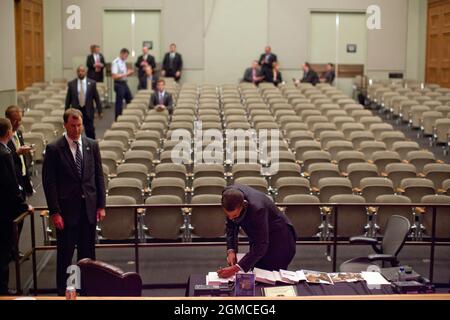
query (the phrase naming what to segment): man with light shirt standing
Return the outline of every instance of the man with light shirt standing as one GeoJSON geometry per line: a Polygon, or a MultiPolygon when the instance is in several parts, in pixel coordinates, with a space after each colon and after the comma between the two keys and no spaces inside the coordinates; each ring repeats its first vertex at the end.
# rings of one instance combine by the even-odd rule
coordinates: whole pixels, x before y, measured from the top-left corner
{"type": "Polygon", "coordinates": [[[127,82],[128,81],[128,77],[134,74],[133,70],[127,68],[126,60],[128,59],[129,53],[129,49],[124,48],[120,51],[120,56],[113,61],[111,69],[112,77],[114,81],[114,89],[116,94],[115,111],[115,119],[122,114],[123,108],[123,101],[125,100],[128,105],[132,101],[132,95],[127,82]]]}
{"type": "Polygon", "coordinates": [[[87,137],[95,140],[96,137],[94,124],[95,114],[95,110],[97,107],[97,111],[100,118],[103,117],[101,100],[100,100],[96,82],[94,80],[86,78],[86,70],[84,66],[79,66],[77,69],[77,78],[68,83],[68,87],[65,105],[66,110],[70,108],[74,108],[80,110],[83,115],[83,123],[87,137]]]}
{"type": "Polygon", "coordinates": [[[85,258],[95,259],[95,250],[96,228],[97,223],[105,217],[105,189],[101,158],[98,143],[92,139],[81,137],[83,128],[82,123],[82,113],[75,109],[67,109],[64,115],[64,126],[66,130],[65,135],[47,146],[42,171],[44,191],[51,220],[56,229],[57,239],[57,283],[58,295],[65,295],[68,267],[72,265],[72,260],[75,248],[77,248],[78,261],[85,258]]]}
{"type": "Polygon", "coordinates": [[[288,219],[265,194],[246,186],[240,185],[234,185],[226,188],[222,195],[222,206],[227,218],[227,259],[229,267],[218,270],[219,277],[224,278],[230,277],[241,271],[248,272],[255,267],[269,271],[288,270],[288,267],[295,255],[296,251],[296,240],[297,236],[291,223],[288,219]],[[250,250],[238,263],[237,260],[239,227],[247,234],[249,240],[250,250]]]}

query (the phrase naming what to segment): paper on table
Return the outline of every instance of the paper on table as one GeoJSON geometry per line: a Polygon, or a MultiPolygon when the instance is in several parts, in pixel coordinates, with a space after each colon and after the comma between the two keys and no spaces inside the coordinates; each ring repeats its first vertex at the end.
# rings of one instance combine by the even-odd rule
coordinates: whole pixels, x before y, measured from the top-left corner
{"type": "Polygon", "coordinates": [[[295,284],[296,282],[297,281],[288,280],[290,279],[284,278],[282,277],[281,272],[275,271],[273,271],[273,274],[276,280],[276,282],[279,282],[289,284],[295,284]]]}
{"type": "Polygon", "coordinates": [[[215,285],[226,284],[229,282],[234,282],[235,280],[235,276],[233,276],[229,278],[220,278],[217,273],[218,272],[209,272],[207,276],[206,277],[206,281],[207,285],[215,285]]]}
{"type": "Polygon", "coordinates": [[[284,270],[280,270],[280,275],[283,280],[287,282],[293,283],[297,283],[301,281],[301,280],[298,274],[295,272],[284,270]]]}
{"type": "Polygon", "coordinates": [[[255,275],[255,279],[256,281],[268,284],[272,284],[273,285],[275,284],[277,279],[275,277],[274,273],[271,271],[269,271],[257,268],[255,268],[254,267],[253,272],[255,275]]]}
{"type": "Polygon", "coordinates": [[[238,264],[241,260],[246,254],[247,253],[239,253],[236,255],[237,261],[238,264]]]}
{"type": "Polygon", "coordinates": [[[391,284],[378,272],[361,272],[361,274],[363,278],[367,283],[369,285],[380,285],[391,284]]]}

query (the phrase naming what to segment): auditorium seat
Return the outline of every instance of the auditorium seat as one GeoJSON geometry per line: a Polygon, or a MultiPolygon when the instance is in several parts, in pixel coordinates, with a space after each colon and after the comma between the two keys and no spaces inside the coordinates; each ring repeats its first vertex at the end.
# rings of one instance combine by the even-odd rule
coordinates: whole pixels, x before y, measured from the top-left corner
{"type": "MultiPolygon", "coordinates": [[[[225,222],[223,210],[219,207],[199,207],[197,208],[192,208],[191,220],[190,221],[192,225],[194,235],[204,238],[217,238],[225,236],[225,222]]],[[[191,204],[221,204],[221,194],[214,195],[212,194],[204,194],[202,195],[195,195],[192,199],[191,204]]]]}
{"type": "Polygon", "coordinates": [[[282,202],[285,203],[290,203],[294,204],[299,203],[310,204],[312,205],[298,206],[292,206],[286,207],[285,212],[286,215],[290,220],[295,229],[296,233],[299,238],[308,238],[317,236],[318,231],[322,221],[321,212],[319,206],[313,204],[319,204],[320,200],[316,196],[310,195],[305,195],[295,194],[293,195],[289,195],[284,198],[282,202]]]}
{"type": "Polygon", "coordinates": [[[111,208],[108,206],[123,206],[136,205],[137,203],[133,197],[122,195],[113,195],[106,197],[106,218],[99,223],[101,238],[109,240],[126,240],[130,238],[134,235],[135,225],[135,208],[111,208]]]}
{"type": "MultiPolygon", "coordinates": [[[[148,233],[150,237],[158,239],[174,240],[179,238],[181,229],[184,221],[181,208],[173,207],[151,207],[146,209],[146,212],[144,216],[144,223],[148,229],[148,233]]],[[[167,193],[157,195],[153,195],[146,199],[145,205],[181,205],[183,201],[181,197],[167,193]]]]}

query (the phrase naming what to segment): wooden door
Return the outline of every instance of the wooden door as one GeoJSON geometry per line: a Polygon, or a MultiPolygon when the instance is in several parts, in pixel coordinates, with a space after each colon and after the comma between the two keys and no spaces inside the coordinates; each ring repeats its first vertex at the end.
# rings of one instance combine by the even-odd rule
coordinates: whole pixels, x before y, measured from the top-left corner
{"type": "Polygon", "coordinates": [[[36,82],[44,81],[44,41],[43,18],[43,0],[15,0],[15,17],[16,39],[16,57],[17,79],[17,90],[20,91],[36,82]]]}
{"type": "Polygon", "coordinates": [[[450,0],[429,0],[428,5],[427,40],[426,83],[434,83],[450,88],[450,0]]]}

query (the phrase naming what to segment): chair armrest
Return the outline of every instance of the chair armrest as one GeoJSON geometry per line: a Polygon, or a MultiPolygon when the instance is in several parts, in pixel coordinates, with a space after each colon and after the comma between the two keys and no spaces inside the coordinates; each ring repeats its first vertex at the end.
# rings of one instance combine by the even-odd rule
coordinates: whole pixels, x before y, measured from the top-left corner
{"type": "Polygon", "coordinates": [[[351,244],[365,244],[374,246],[375,245],[378,243],[378,240],[374,238],[364,237],[351,237],[349,240],[351,244]]]}
{"type": "Polygon", "coordinates": [[[388,254],[370,254],[368,257],[369,260],[372,261],[383,261],[392,262],[396,262],[397,260],[396,256],[388,254]]]}

